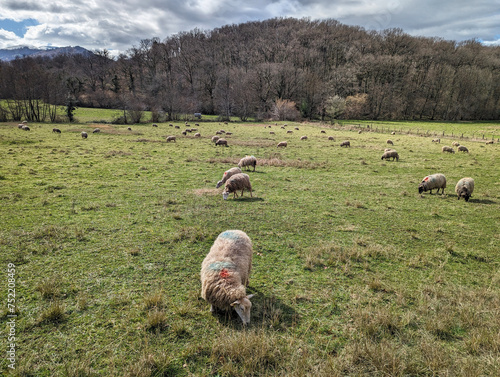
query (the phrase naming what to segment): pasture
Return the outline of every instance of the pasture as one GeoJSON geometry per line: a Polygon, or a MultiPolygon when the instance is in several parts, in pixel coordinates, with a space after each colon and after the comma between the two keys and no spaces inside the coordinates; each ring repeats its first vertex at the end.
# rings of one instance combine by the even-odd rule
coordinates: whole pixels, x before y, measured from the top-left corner
{"type": "MultiPolygon", "coordinates": [[[[178,130],[166,123],[124,126],[105,124],[61,124],[61,134],[52,133],[52,124],[30,124],[31,132],[20,130],[16,124],[0,124],[0,256],[2,263],[2,323],[5,329],[11,317],[7,307],[7,265],[15,265],[15,371],[4,356],[1,361],[2,374],[25,376],[402,376],[495,376],[500,369],[500,143],[464,142],[471,153],[441,153],[441,147],[461,139],[441,138],[441,144],[431,142],[432,137],[352,131],[327,125],[289,123],[285,130],[271,123],[201,123],[197,127],[202,137],[183,136],[184,124],[178,130]],[[242,229],[253,240],[253,266],[248,293],[254,293],[250,325],[244,329],[236,314],[214,316],[200,296],[199,266],[219,233],[229,229],[242,229]],[[224,201],[216,182],[245,155],[253,155],[259,160],[255,172],[248,171],[254,194],[224,201]],[[442,172],[448,180],[444,194],[418,194],[418,185],[425,175],[442,172]],[[458,180],[467,176],[475,178],[475,190],[469,202],[458,200],[453,188],[458,180]],[[215,147],[210,139],[220,129],[231,132],[227,147],[215,147]],[[390,138],[399,154],[399,161],[380,160],[390,138]],[[288,140],[288,147],[277,149],[277,142],[288,140]],[[351,148],[340,148],[343,140],[350,140],[351,148]],[[166,142],[167,135],[176,135],[176,142],[166,142]],[[88,139],[82,140],[80,131],[88,132],[88,139]]],[[[1,336],[2,349],[8,349],[7,336],[1,336]]],[[[498,136],[500,125],[489,125],[498,136]]]]}

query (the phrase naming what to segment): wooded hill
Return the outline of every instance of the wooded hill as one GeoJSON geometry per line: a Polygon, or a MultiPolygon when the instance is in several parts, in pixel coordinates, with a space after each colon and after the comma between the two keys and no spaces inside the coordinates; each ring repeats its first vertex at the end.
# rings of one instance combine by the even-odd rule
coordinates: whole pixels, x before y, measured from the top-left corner
{"type": "Polygon", "coordinates": [[[307,19],[281,18],[226,26],[207,31],[196,29],[171,36],[163,40],[156,38],[145,40],[117,58],[112,58],[107,50],[97,51],[91,56],[67,55],[50,58],[26,58],[0,63],[0,97],[11,100],[0,109],[1,120],[24,118],[35,120],[54,117],[52,110],[33,112],[31,102],[55,105],[77,104],[84,106],[124,109],[129,121],[137,121],[145,109],[153,111],[153,121],[176,119],[182,114],[198,112],[219,115],[221,119],[237,115],[241,120],[273,118],[283,119],[331,119],[336,118],[462,120],[488,120],[500,118],[500,47],[487,47],[474,40],[459,43],[438,38],[412,37],[400,29],[389,29],[381,32],[369,31],[360,26],[348,26],[333,20],[314,21],[307,19]]]}

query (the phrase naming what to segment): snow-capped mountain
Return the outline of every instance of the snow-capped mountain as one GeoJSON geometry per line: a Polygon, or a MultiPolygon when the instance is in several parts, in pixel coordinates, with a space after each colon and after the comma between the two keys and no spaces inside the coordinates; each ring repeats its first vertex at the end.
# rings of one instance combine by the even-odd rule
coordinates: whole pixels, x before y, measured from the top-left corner
{"type": "Polygon", "coordinates": [[[0,60],[5,61],[10,61],[19,58],[30,56],[34,57],[39,56],[44,56],[53,57],[62,54],[66,54],[70,55],[75,54],[80,54],[89,55],[93,53],[86,49],[79,46],[56,47],[50,46],[41,47],[29,46],[24,45],[22,46],[15,46],[7,48],[0,49],[0,60]]]}

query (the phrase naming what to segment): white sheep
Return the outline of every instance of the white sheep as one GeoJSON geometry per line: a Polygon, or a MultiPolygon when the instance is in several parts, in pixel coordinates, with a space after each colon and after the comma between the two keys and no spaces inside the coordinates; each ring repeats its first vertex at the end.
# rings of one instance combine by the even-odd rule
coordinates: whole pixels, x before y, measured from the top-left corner
{"type": "Polygon", "coordinates": [[[172,142],[170,141],[176,142],[176,137],[174,136],[167,136],[166,141],[167,142],[172,142]]]}
{"type": "Polygon", "coordinates": [[[95,128],[93,131],[93,133],[100,133],[101,130],[99,128],[95,128]]]}
{"type": "Polygon", "coordinates": [[[285,141],[281,141],[283,142],[279,142],[277,145],[278,149],[280,147],[287,147],[287,142],[285,141]]]}
{"type": "Polygon", "coordinates": [[[249,284],[249,280],[252,264],[252,256],[253,252],[251,240],[246,233],[240,230],[228,230],[219,234],[207,255],[202,262],[200,275],[201,279],[201,297],[210,304],[210,311],[213,312],[215,308],[227,311],[234,309],[242,321],[245,326],[250,322],[250,316],[252,304],[250,300],[253,295],[246,295],[246,288],[249,284]]]}
{"type": "Polygon", "coordinates": [[[458,146],[458,151],[467,152],[467,153],[469,152],[468,148],[462,145],[458,146]]]}
{"type": "Polygon", "coordinates": [[[456,147],[460,146],[460,143],[459,143],[455,141],[452,143],[452,146],[456,146],[456,147]]]}
{"type": "Polygon", "coordinates": [[[218,139],[219,140],[220,137],[218,136],[213,136],[211,139],[211,141],[215,143],[218,139]]]}
{"type": "Polygon", "coordinates": [[[201,137],[201,133],[196,133],[195,132],[194,137],[201,137]]]}
{"type": "Polygon", "coordinates": [[[448,146],[443,146],[442,148],[442,152],[455,153],[454,149],[448,146]]]}
{"type": "Polygon", "coordinates": [[[473,178],[467,177],[460,179],[457,183],[455,187],[455,192],[457,193],[458,199],[457,197],[458,201],[462,196],[467,202],[471,196],[474,190],[474,182],[473,178]]]}
{"type": "Polygon", "coordinates": [[[303,136],[299,139],[302,140],[306,140],[309,138],[307,136],[303,136]]]}
{"type": "Polygon", "coordinates": [[[253,171],[255,171],[257,160],[254,156],[246,156],[243,158],[239,160],[238,166],[239,168],[246,167],[247,167],[247,171],[249,166],[253,166],[253,171]]]}
{"type": "Polygon", "coordinates": [[[224,184],[225,184],[228,179],[233,175],[237,174],[242,173],[241,169],[238,167],[234,167],[224,172],[221,180],[217,182],[216,188],[218,188],[224,184]]]}
{"type": "Polygon", "coordinates": [[[225,183],[225,188],[223,192],[223,200],[227,200],[229,194],[233,192],[233,198],[238,198],[237,191],[241,190],[241,197],[245,189],[250,190],[250,195],[252,198],[252,189],[249,177],[247,174],[242,173],[238,173],[231,176],[225,183]]]}
{"type": "Polygon", "coordinates": [[[88,135],[87,132],[83,131],[81,133],[82,138],[87,139],[88,135]]]}
{"type": "Polygon", "coordinates": [[[425,177],[419,185],[418,187],[419,195],[423,192],[430,191],[431,195],[433,189],[437,189],[437,193],[439,193],[439,189],[442,189],[442,194],[444,194],[444,190],[446,187],[446,178],[443,174],[437,173],[438,174],[433,174],[425,177]]]}
{"type": "Polygon", "coordinates": [[[392,158],[392,160],[393,162],[395,158],[398,162],[399,160],[399,156],[397,152],[398,151],[392,150],[388,150],[390,151],[385,151],[381,158],[382,160],[392,158]]]}

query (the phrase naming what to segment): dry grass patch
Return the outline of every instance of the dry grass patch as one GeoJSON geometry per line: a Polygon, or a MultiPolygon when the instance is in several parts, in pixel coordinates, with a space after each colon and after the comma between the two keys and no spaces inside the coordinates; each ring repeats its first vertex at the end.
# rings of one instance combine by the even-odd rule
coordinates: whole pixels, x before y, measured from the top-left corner
{"type": "Polygon", "coordinates": [[[220,194],[220,190],[215,188],[202,188],[198,189],[195,189],[191,191],[197,196],[217,196],[220,194]]]}

